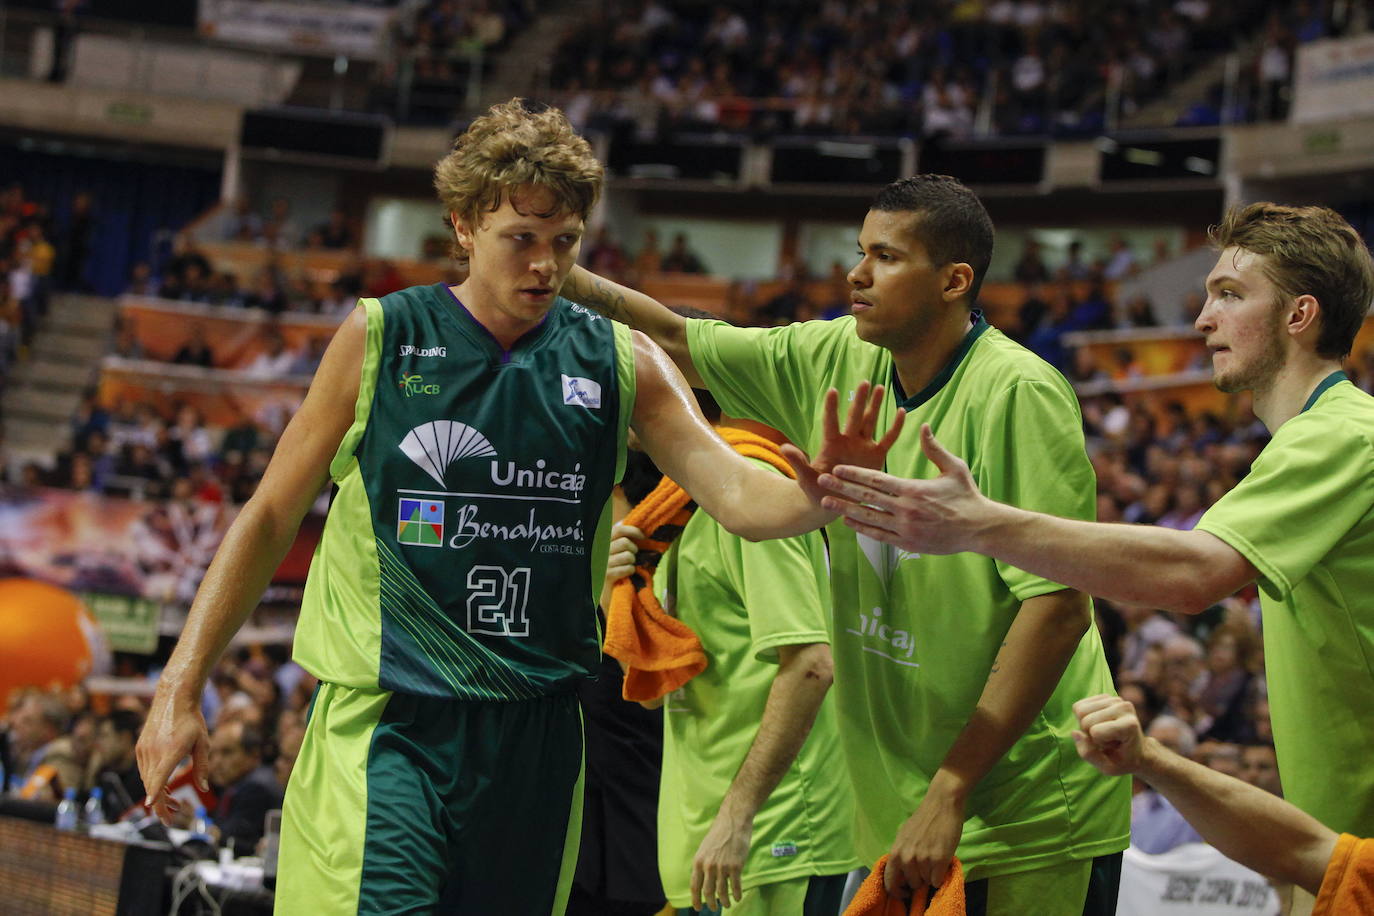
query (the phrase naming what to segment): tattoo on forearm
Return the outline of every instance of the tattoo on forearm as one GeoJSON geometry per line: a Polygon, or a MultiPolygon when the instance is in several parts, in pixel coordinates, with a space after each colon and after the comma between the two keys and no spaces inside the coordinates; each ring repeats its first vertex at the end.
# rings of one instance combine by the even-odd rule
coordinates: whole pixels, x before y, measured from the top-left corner
{"type": "Polygon", "coordinates": [[[996,674],[1000,670],[1001,664],[1001,652],[1007,647],[1007,641],[1004,640],[999,648],[999,650],[989,673],[989,677],[996,674]]]}
{"type": "Polygon", "coordinates": [[[625,295],[615,290],[606,281],[597,279],[594,283],[596,303],[607,317],[617,320],[623,320],[627,312],[625,295]]]}

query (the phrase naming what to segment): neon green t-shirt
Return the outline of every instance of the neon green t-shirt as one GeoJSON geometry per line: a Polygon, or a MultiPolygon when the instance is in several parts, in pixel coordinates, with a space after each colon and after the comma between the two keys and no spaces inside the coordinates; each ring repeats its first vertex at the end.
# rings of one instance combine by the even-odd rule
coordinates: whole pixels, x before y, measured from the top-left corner
{"type": "MultiPolygon", "coordinates": [[[[719,805],[753,743],[775,675],[778,646],[828,643],[829,603],[823,542],[818,532],[797,538],[751,543],[729,533],[703,512],[696,512],[667,554],[657,576],[669,607],[699,634],[708,657],[708,668],[666,699],[663,764],[658,813],[658,852],[663,889],[675,908],[689,906],[692,859],[716,816],[719,805]]],[[[853,798],[845,779],[836,779],[845,766],[836,731],[833,699],[826,697],[806,743],[756,817],[742,883],[745,889],[805,876],[842,874],[859,865],[852,838],[853,798]]]]}
{"type": "MultiPolygon", "coordinates": [[[[719,322],[688,321],[688,339],[694,364],[726,412],[771,424],[813,455],[821,440],[822,399],[829,386],[839,390],[844,411],[860,380],[892,386],[895,395],[883,406],[880,427],[886,429],[899,405],[909,409],[908,425],[888,456],[887,471],[903,477],[933,477],[937,473],[919,449],[919,424],[929,422],[944,446],[966,459],[982,491],[993,499],[1060,516],[1091,519],[1095,510],[1094,475],[1084,450],[1080,412],[1071,388],[1053,368],[978,319],[947,367],[924,390],[907,398],[899,389],[889,352],[857,338],[852,317],[763,330],[735,328],[719,322]]],[[[897,830],[922,799],[932,778],[975,707],[1003,638],[1023,601],[1063,587],[972,552],[940,557],[913,555],[861,536],[837,521],[829,527],[837,711],[841,737],[856,795],[856,840],[860,856],[870,862],[888,850],[897,830]]],[[[959,852],[971,880],[1120,851],[1128,841],[1129,789],[1126,780],[1107,778],[1079,758],[1071,741],[1073,701],[1113,689],[1097,631],[1090,627],[1041,715],[969,795],[959,852]]]]}
{"type": "Polygon", "coordinates": [[[1374,784],[1368,766],[1374,759],[1374,517],[1374,400],[1336,372],[1317,388],[1304,411],[1279,427],[1243,481],[1203,515],[1196,528],[1217,536],[1241,553],[1259,570],[1270,711],[1284,797],[1334,830],[1368,836],[1374,833],[1374,784]]]}

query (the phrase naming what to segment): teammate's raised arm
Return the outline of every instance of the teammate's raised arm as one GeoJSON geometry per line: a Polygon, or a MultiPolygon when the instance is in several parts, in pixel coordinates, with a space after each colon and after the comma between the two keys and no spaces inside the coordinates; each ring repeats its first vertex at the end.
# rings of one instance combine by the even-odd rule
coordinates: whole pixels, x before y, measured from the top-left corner
{"type": "Polygon", "coordinates": [[[902,413],[881,439],[873,440],[884,388],[861,386],[842,431],[835,417],[836,392],[830,392],[829,418],[836,428],[824,452],[805,464],[794,449],[788,457],[808,484],[806,488],[748,462],[730,447],[707,424],[683,378],[659,348],[641,334],[635,334],[635,357],[638,390],[632,424],[646,451],[662,471],[685,488],[703,509],[733,533],[752,540],[791,536],[819,528],[835,517],[810,497],[816,476],[841,461],[879,467],[902,427],[902,413]]]}
{"type": "Polygon", "coordinates": [[[571,300],[592,308],[645,334],[668,354],[692,387],[701,388],[707,387],[693,365],[688,345],[686,329],[688,320],[646,294],[602,277],[579,266],[572,270],[562,290],[562,295],[571,300]]]}

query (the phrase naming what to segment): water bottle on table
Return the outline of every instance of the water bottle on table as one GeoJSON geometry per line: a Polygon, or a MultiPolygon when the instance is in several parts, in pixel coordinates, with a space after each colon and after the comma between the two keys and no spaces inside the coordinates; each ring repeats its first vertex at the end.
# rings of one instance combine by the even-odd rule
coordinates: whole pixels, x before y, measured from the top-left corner
{"type": "Polygon", "coordinates": [[[106,822],[103,806],[103,789],[96,787],[91,789],[84,807],[83,821],[86,829],[102,825],[106,822]]]}
{"type": "Polygon", "coordinates": [[[64,831],[76,831],[79,821],[79,811],[76,799],[76,793],[74,788],[67,788],[64,793],[64,797],[58,806],[55,819],[55,828],[64,831]]]}

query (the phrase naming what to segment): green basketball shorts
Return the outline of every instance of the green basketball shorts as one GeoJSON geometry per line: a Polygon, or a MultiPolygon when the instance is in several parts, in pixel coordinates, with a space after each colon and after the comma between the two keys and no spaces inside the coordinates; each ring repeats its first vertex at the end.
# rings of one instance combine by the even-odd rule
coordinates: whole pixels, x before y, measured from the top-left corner
{"type": "Polygon", "coordinates": [[[311,709],[305,737],[285,798],[275,912],[324,916],[348,914],[563,914],[572,880],[581,825],[583,734],[579,704],[572,694],[512,702],[477,702],[362,690],[322,682],[311,709]]]}

